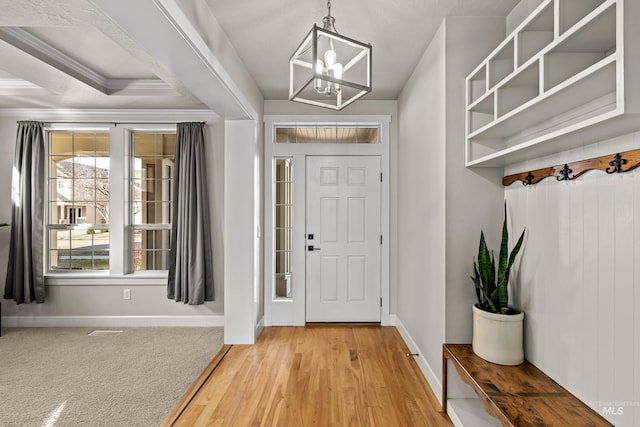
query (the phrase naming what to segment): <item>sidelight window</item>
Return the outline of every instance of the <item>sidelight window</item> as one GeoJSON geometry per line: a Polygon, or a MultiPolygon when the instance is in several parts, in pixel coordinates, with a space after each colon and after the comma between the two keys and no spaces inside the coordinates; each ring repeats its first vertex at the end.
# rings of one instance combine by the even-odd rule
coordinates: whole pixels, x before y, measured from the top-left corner
{"type": "Polygon", "coordinates": [[[275,160],[275,182],[274,227],[275,251],[274,255],[275,263],[275,298],[291,298],[292,294],[292,272],[293,238],[292,234],[293,230],[293,171],[291,158],[280,158],[275,160]]]}

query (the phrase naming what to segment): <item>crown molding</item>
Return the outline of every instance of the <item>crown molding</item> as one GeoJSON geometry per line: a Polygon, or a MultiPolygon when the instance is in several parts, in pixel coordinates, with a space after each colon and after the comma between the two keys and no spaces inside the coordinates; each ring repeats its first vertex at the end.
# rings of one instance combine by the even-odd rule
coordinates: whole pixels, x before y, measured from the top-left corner
{"type": "Polygon", "coordinates": [[[18,118],[22,120],[61,121],[93,122],[98,121],[110,122],[125,121],[164,122],[168,121],[211,120],[220,118],[220,116],[211,110],[203,109],[159,109],[157,110],[151,109],[57,109],[0,108],[0,117],[9,118],[18,118]]]}
{"type": "Polygon", "coordinates": [[[0,38],[8,43],[52,67],[93,88],[107,95],[129,95],[135,92],[139,95],[180,96],[179,92],[160,79],[109,79],[75,59],[21,28],[13,27],[0,27],[0,38]]]}

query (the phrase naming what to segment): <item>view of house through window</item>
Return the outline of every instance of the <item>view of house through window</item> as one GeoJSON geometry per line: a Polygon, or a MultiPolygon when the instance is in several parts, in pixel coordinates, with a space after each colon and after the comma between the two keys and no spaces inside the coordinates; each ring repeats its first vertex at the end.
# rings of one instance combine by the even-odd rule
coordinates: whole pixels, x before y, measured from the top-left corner
{"type": "Polygon", "coordinates": [[[48,139],[49,147],[49,200],[48,224],[49,270],[109,270],[110,247],[109,230],[110,209],[109,205],[110,193],[109,181],[110,163],[109,133],[97,133],[51,132],[48,139]]]}
{"type": "Polygon", "coordinates": [[[124,265],[124,272],[152,270],[167,270],[170,245],[171,223],[172,182],[175,156],[175,133],[146,132],[131,132],[129,149],[116,154],[110,151],[110,132],[76,131],[54,131],[48,132],[48,200],[47,240],[48,257],[47,272],[72,271],[109,271],[115,256],[120,257],[117,264],[124,265]],[[116,230],[111,229],[110,215],[130,210],[123,222],[124,228],[116,230]],[[129,198],[112,195],[110,185],[126,185],[129,198]],[[124,176],[109,176],[115,171],[124,171],[124,176]]]}
{"type": "Polygon", "coordinates": [[[171,221],[171,193],[175,154],[175,147],[176,137],[175,133],[141,133],[135,132],[133,136],[132,195],[132,222],[134,226],[133,239],[133,265],[135,270],[168,270],[168,259],[170,247],[171,221]]]}

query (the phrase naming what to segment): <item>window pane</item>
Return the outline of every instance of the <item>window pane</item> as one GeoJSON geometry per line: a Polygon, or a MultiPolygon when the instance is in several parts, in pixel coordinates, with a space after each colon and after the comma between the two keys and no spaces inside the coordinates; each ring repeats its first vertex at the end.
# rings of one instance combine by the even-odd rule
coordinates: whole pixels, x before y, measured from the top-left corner
{"type": "Polygon", "coordinates": [[[318,126],[276,127],[275,143],[327,143],[348,144],[353,143],[378,144],[378,128],[374,126],[330,125],[322,125],[318,126]]]}
{"type": "Polygon", "coordinates": [[[70,269],[70,250],[71,234],[70,230],[52,230],[49,234],[49,247],[50,267],[52,270],[61,269],[70,269]]]}
{"type": "Polygon", "coordinates": [[[51,139],[50,152],[51,156],[65,155],[67,157],[73,154],[73,133],[56,133],[56,137],[51,139]]]}
{"type": "Polygon", "coordinates": [[[108,229],[95,231],[92,227],[109,227],[109,134],[90,132],[50,132],[49,137],[49,169],[50,181],[48,198],[49,202],[48,221],[50,225],[66,225],[69,229],[49,231],[49,270],[103,270],[109,268],[109,236],[108,229]]]}
{"type": "Polygon", "coordinates": [[[171,218],[171,197],[175,151],[175,133],[134,133],[132,142],[133,150],[131,169],[131,216],[133,223],[138,226],[133,234],[133,265],[135,270],[164,270],[168,268],[169,239],[171,218]],[[153,230],[146,227],[153,226],[153,230]]]}
{"type": "Polygon", "coordinates": [[[79,156],[72,158],[73,176],[75,179],[94,178],[96,174],[95,159],[94,157],[88,157],[85,155],[77,155],[79,156]]]}
{"type": "Polygon", "coordinates": [[[146,230],[136,229],[134,232],[134,270],[164,270],[168,269],[168,261],[170,246],[170,230],[146,230]]]}
{"type": "Polygon", "coordinates": [[[95,179],[73,179],[73,192],[72,199],[77,202],[90,202],[94,201],[96,196],[95,185],[95,179]]]}
{"type": "Polygon", "coordinates": [[[49,234],[49,261],[51,270],[105,270],[109,268],[109,233],[105,230],[51,230],[49,234]]]}
{"type": "Polygon", "coordinates": [[[105,270],[109,269],[109,233],[101,230],[71,230],[70,258],[70,268],[77,270],[105,270]]]}

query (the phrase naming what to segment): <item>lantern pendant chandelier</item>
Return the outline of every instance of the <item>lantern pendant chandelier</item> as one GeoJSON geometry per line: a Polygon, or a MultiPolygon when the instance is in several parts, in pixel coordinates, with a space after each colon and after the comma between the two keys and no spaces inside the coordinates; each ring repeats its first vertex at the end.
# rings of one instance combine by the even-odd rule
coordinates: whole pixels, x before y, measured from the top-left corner
{"type": "Polygon", "coordinates": [[[331,13],[331,0],[327,2],[328,14],[323,19],[323,28],[319,27],[315,24],[291,57],[289,62],[290,72],[290,82],[289,99],[295,101],[336,110],[340,110],[365,95],[371,91],[372,46],[340,35],[335,28],[335,20],[331,13]]]}

